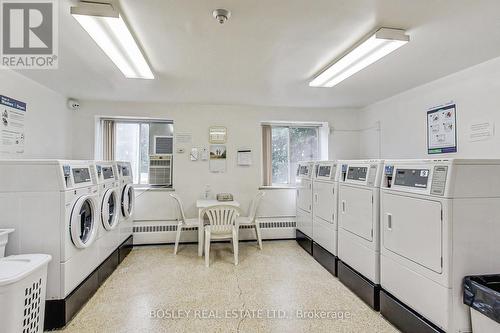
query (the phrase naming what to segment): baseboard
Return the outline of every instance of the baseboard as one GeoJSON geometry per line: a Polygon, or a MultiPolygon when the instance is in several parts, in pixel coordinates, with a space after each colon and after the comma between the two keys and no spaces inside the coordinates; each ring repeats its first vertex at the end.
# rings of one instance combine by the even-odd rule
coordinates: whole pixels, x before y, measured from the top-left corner
{"type": "Polygon", "coordinates": [[[296,229],[296,240],[299,245],[307,252],[311,255],[313,255],[313,242],[311,238],[310,238],[298,229],[296,229]]]}
{"type": "Polygon", "coordinates": [[[102,284],[112,273],[121,262],[131,251],[133,242],[133,236],[130,236],[79,285],[64,299],[54,300],[46,300],[45,305],[45,314],[44,329],[49,330],[58,329],[66,326],[77,313],[95,293],[102,284]]]}
{"type": "MultiPolygon", "coordinates": [[[[173,221],[134,221],[134,245],[159,244],[169,244],[175,242],[177,226],[177,222],[173,221]]],[[[259,220],[261,228],[261,235],[263,240],[280,239],[295,239],[295,229],[296,223],[294,217],[260,217],[259,220]]],[[[180,243],[186,244],[193,243],[197,243],[198,237],[197,227],[184,229],[181,235],[180,243]]],[[[256,236],[253,227],[244,226],[240,226],[239,236],[241,241],[250,240],[255,240],[256,236]]]]}
{"type": "Polygon", "coordinates": [[[376,311],[379,311],[380,307],[380,285],[375,284],[343,262],[339,259],[338,266],[338,277],[341,282],[358,296],[362,300],[376,311]]]}
{"type": "Polygon", "coordinates": [[[312,246],[312,250],[313,256],[317,262],[321,264],[325,269],[335,276],[338,276],[338,258],[327,250],[315,242],[313,242],[312,246]]]}
{"type": "Polygon", "coordinates": [[[382,289],[380,293],[380,311],[382,315],[398,329],[402,332],[411,333],[443,333],[445,332],[431,323],[386,291],[382,289]]]}

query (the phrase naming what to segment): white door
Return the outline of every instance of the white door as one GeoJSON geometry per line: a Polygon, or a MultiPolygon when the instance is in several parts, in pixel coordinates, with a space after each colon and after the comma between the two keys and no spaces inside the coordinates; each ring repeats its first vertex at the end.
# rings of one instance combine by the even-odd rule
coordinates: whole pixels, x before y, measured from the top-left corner
{"type": "Polygon", "coordinates": [[[341,186],[340,190],[339,205],[339,214],[341,215],[339,219],[339,226],[352,233],[369,241],[373,241],[373,222],[374,218],[373,213],[373,194],[371,189],[346,186],[341,186]]]}
{"type": "Polygon", "coordinates": [[[383,207],[382,214],[383,242],[383,246],[387,249],[420,265],[438,273],[442,273],[442,243],[443,237],[441,212],[442,208],[441,202],[397,195],[386,193],[382,193],[383,207]]]}
{"type": "Polygon", "coordinates": [[[297,190],[297,204],[298,208],[303,210],[307,212],[311,212],[312,208],[312,182],[309,180],[302,180],[300,185],[297,190]]]}
{"type": "Polygon", "coordinates": [[[118,222],[118,218],[119,212],[118,207],[118,201],[116,191],[112,189],[108,189],[105,193],[101,205],[101,220],[103,225],[106,230],[112,230],[117,226],[118,222]]]}
{"type": "Polygon", "coordinates": [[[97,212],[95,201],[95,196],[85,195],[77,200],[72,210],[70,221],[70,233],[73,244],[78,248],[86,248],[92,244],[96,235],[98,226],[96,222],[97,212]]]}
{"type": "Polygon", "coordinates": [[[132,215],[134,207],[135,202],[135,198],[134,189],[132,184],[128,184],[123,187],[121,199],[121,204],[122,216],[126,218],[130,217],[132,215]]]}
{"type": "Polygon", "coordinates": [[[313,191],[314,191],[313,200],[313,213],[316,218],[319,218],[329,223],[336,223],[334,215],[337,207],[336,195],[335,190],[335,183],[319,182],[314,182],[314,186],[313,191]]]}

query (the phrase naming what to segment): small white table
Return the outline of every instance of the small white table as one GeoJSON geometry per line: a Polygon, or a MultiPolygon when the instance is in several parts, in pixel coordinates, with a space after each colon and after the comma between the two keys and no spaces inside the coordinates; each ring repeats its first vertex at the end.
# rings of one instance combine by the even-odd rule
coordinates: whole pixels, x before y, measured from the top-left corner
{"type": "Polygon", "coordinates": [[[198,255],[201,256],[203,255],[204,235],[204,220],[201,215],[202,210],[209,207],[220,205],[228,205],[237,207],[241,206],[239,202],[234,200],[232,201],[219,201],[212,199],[200,199],[196,201],[196,206],[199,210],[199,214],[198,219],[199,219],[198,234],[198,255]]]}

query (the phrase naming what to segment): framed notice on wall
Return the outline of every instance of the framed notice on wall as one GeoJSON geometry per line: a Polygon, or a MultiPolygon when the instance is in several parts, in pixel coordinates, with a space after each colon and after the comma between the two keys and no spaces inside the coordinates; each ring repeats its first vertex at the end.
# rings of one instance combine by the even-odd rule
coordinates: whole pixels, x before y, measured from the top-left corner
{"type": "Polygon", "coordinates": [[[0,95],[0,113],[1,117],[0,130],[0,154],[24,154],[25,136],[25,127],[26,103],[10,98],[6,96],[0,95]]]}
{"type": "Polygon", "coordinates": [[[456,104],[451,104],[449,105],[443,106],[431,109],[427,113],[427,132],[428,154],[434,154],[453,153],[457,152],[457,139],[456,116],[456,104]]]}

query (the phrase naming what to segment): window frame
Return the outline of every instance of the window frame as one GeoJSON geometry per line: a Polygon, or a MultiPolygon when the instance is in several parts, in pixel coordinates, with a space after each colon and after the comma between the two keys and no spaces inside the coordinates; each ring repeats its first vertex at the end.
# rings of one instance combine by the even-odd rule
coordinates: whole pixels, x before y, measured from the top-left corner
{"type": "MultiPolygon", "coordinates": [[[[172,172],[171,185],[161,185],[141,184],[139,179],[139,183],[135,183],[132,185],[136,188],[157,189],[174,189],[174,168],[175,136],[175,128],[173,119],[161,118],[135,117],[125,117],[103,116],[96,116],[95,122],[96,130],[94,149],[94,156],[96,160],[104,160],[103,143],[104,145],[103,136],[103,127],[104,121],[113,121],[114,124],[121,123],[130,123],[139,125],[139,141],[141,134],[141,125],[145,124],[150,125],[153,123],[163,123],[172,125],[172,136],[173,140],[172,147],[172,155],[171,164],[172,172]]],[[[114,131],[114,149],[116,149],[116,131],[114,131]]],[[[134,170],[136,173],[140,171],[140,163],[138,163],[138,170],[134,170]]],[[[148,154],[151,147],[151,143],[149,143],[148,154]]]]}
{"type": "MultiPolygon", "coordinates": [[[[315,128],[318,142],[318,159],[323,160],[328,159],[329,128],[329,122],[297,122],[271,121],[269,122],[261,122],[261,127],[266,125],[271,127],[271,140],[270,144],[272,148],[272,132],[273,128],[278,128],[278,127],[291,129],[292,128],[315,128]]],[[[271,184],[261,186],[264,188],[295,188],[295,179],[291,179],[294,172],[291,168],[290,144],[291,140],[290,131],[288,134],[288,144],[287,148],[288,152],[287,160],[288,166],[287,183],[277,183],[271,182],[271,184]]],[[[270,171],[272,177],[272,158],[271,161],[271,169],[270,171]]],[[[262,164],[262,168],[267,167],[262,164]]],[[[265,171],[261,170],[262,174],[265,171]]]]}

